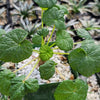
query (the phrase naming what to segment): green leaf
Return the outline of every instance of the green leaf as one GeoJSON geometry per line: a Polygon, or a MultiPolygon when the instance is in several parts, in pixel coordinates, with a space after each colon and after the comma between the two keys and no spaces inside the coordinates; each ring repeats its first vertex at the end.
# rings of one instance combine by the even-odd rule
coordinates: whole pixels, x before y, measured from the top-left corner
{"type": "Polygon", "coordinates": [[[37,91],[39,87],[38,82],[38,80],[34,79],[29,79],[25,81],[25,88],[27,93],[37,92],[35,91],[37,91]]]}
{"type": "Polygon", "coordinates": [[[95,41],[91,39],[92,40],[86,40],[82,41],[81,45],[83,46],[87,46],[88,44],[88,46],[96,43],[95,42],[95,41]]]}
{"type": "Polygon", "coordinates": [[[57,0],[34,0],[34,2],[36,2],[40,7],[45,8],[50,8],[54,6],[57,2],[57,0]]]}
{"type": "Polygon", "coordinates": [[[63,50],[67,51],[72,49],[73,47],[73,40],[69,34],[70,33],[68,33],[64,30],[59,30],[58,32],[57,30],[56,37],[56,45],[62,50],[63,50]]]}
{"type": "Polygon", "coordinates": [[[23,82],[21,81],[24,80],[25,76],[19,76],[21,77],[16,77],[12,80],[12,84],[10,88],[10,99],[13,100],[22,100],[23,96],[24,98],[25,92],[25,87],[23,82]]]}
{"type": "Polygon", "coordinates": [[[40,57],[42,61],[46,61],[50,59],[53,55],[53,51],[49,46],[45,45],[41,47],[40,50],[40,57]]]}
{"type": "Polygon", "coordinates": [[[100,72],[100,46],[98,46],[94,44],[89,44],[91,45],[87,44],[86,45],[82,45],[82,47],[74,50],[70,53],[69,58],[69,63],[73,70],[74,69],[76,71],[77,71],[83,75],[88,77],[92,75],[97,72],[100,72]]]}
{"type": "Polygon", "coordinates": [[[31,56],[32,52],[32,44],[27,40],[25,40],[25,39],[28,34],[27,32],[21,29],[15,29],[13,30],[7,34],[3,37],[0,37],[0,60],[7,62],[12,62],[17,63],[31,56]]]}
{"type": "Polygon", "coordinates": [[[5,34],[6,34],[5,30],[1,29],[0,30],[0,37],[5,34]]]}
{"type": "Polygon", "coordinates": [[[11,82],[12,86],[18,84],[16,83],[21,82],[25,79],[25,75],[20,75],[22,76],[18,76],[12,79],[11,82]]]}
{"type": "Polygon", "coordinates": [[[22,100],[22,99],[25,95],[25,94],[33,92],[36,92],[38,89],[39,88],[37,80],[33,79],[29,79],[24,82],[23,81],[25,78],[25,76],[18,76],[20,77],[15,77],[14,80],[13,78],[11,82],[12,84],[10,88],[10,96],[11,100],[22,100]]]}
{"type": "Polygon", "coordinates": [[[55,67],[56,63],[54,61],[50,60],[47,61],[42,65],[39,67],[39,70],[41,78],[47,80],[53,76],[55,72],[55,67]]]}
{"type": "Polygon", "coordinates": [[[84,81],[77,79],[78,80],[74,80],[76,81],[74,82],[70,80],[63,81],[63,82],[59,84],[54,94],[55,100],[86,100],[87,93],[88,87],[87,83],[84,82],[84,81]]]}
{"type": "Polygon", "coordinates": [[[32,39],[32,42],[35,44],[41,44],[42,39],[40,35],[34,35],[32,39]]]}
{"type": "Polygon", "coordinates": [[[65,26],[62,24],[64,24],[64,12],[62,10],[58,10],[58,8],[54,7],[50,9],[48,9],[48,10],[44,12],[43,17],[43,22],[48,26],[54,25],[57,27],[55,28],[61,29],[60,26],[61,25],[62,25],[64,26],[61,28],[65,29],[65,26]],[[58,24],[60,25],[57,25],[58,24]],[[59,26],[59,27],[58,28],[58,26],[59,26]]]}
{"type": "Polygon", "coordinates": [[[64,22],[59,20],[60,21],[55,21],[55,27],[60,30],[62,30],[66,29],[65,23],[64,22]]]}
{"type": "Polygon", "coordinates": [[[89,33],[89,32],[84,29],[81,29],[81,28],[77,30],[77,34],[82,38],[88,39],[92,39],[92,38],[89,33]]]}
{"type": "Polygon", "coordinates": [[[41,28],[43,29],[39,29],[37,32],[38,35],[45,37],[49,34],[49,30],[46,28],[41,28]]]}
{"type": "Polygon", "coordinates": [[[9,91],[11,84],[11,79],[15,77],[15,74],[9,70],[2,70],[4,71],[0,71],[0,94],[1,92],[4,96],[5,95],[9,96],[9,91]]]}
{"type": "Polygon", "coordinates": [[[66,14],[70,14],[69,13],[66,6],[62,5],[56,5],[56,6],[58,9],[63,11],[65,15],[66,14]]]}

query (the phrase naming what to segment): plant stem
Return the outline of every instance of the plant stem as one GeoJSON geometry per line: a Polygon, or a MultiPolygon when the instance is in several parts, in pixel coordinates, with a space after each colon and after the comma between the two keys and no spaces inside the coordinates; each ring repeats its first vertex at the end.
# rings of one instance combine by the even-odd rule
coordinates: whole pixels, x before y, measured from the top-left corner
{"type": "Polygon", "coordinates": [[[55,48],[53,48],[53,50],[60,49],[57,47],[55,48]]]}
{"type": "Polygon", "coordinates": [[[82,42],[83,41],[74,43],[74,45],[82,43],[82,42]]]}
{"type": "Polygon", "coordinates": [[[45,42],[43,38],[43,36],[41,36],[42,40],[42,44],[41,42],[42,46],[43,46],[45,42]]]}
{"type": "Polygon", "coordinates": [[[55,69],[56,71],[60,76],[63,80],[67,80],[66,79],[62,74],[56,67],[55,69]]]}
{"type": "MultiPolygon", "coordinates": [[[[44,12],[43,8],[41,8],[42,10],[41,15],[42,27],[43,28],[44,27],[43,24],[44,24],[43,21],[43,12],[44,12]]],[[[42,43],[42,47],[43,46],[45,42],[43,38],[43,36],[41,36],[42,40],[41,45],[42,43]]]]}
{"type": "Polygon", "coordinates": [[[51,39],[55,29],[55,24],[52,31],[52,32],[48,41],[47,44],[48,45],[51,39]]]}
{"type": "Polygon", "coordinates": [[[23,81],[23,83],[28,79],[34,70],[38,64],[40,60],[39,58],[38,60],[30,72],[23,81]]]}
{"type": "Polygon", "coordinates": [[[50,48],[54,46],[56,43],[53,43],[50,47],[50,48]]]}
{"type": "Polygon", "coordinates": [[[63,53],[57,52],[53,52],[54,54],[63,55],[64,54],[65,55],[69,55],[69,53],[63,53]]]}
{"type": "Polygon", "coordinates": [[[34,49],[33,48],[33,52],[39,53],[39,51],[34,49]]]}
{"type": "Polygon", "coordinates": [[[17,70],[16,70],[12,73],[15,73],[20,70],[24,68],[28,65],[30,64],[38,58],[34,58],[36,59],[33,59],[29,62],[17,70]]]}

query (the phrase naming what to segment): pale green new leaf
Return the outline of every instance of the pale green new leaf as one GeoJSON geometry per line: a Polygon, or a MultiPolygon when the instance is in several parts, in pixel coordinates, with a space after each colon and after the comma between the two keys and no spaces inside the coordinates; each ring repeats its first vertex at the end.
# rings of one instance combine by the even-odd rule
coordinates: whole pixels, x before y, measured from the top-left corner
{"type": "Polygon", "coordinates": [[[77,34],[82,38],[88,39],[92,39],[92,38],[89,33],[89,32],[84,29],[81,28],[77,30],[77,34]]]}
{"type": "Polygon", "coordinates": [[[34,2],[36,2],[40,7],[45,8],[50,8],[54,6],[57,2],[57,0],[34,0],[34,2]]]}
{"type": "Polygon", "coordinates": [[[48,10],[44,12],[43,16],[43,20],[44,24],[46,24],[48,26],[55,25],[57,29],[61,29],[60,27],[62,27],[62,29],[66,29],[65,28],[65,25],[62,26],[64,27],[61,26],[60,25],[64,24],[64,12],[63,11],[58,9],[57,7],[52,7],[54,8],[48,9],[48,10]],[[57,25],[58,23],[59,25],[57,25]],[[59,27],[58,27],[58,26],[59,26],[59,27]]]}
{"type": "Polygon", "coordinates": [[[42,65],[39,67],[39,70],[41,78],[47,80],[53,76],[55,72],[55,67],[56,63],[54,61],[50,60],[47,61],[42,65]]]}
{"type": "Polygon", "coordinates": [[[87,93],[88,87],[87,83],[86,83],[83,81],[78,79],[76,80],[75,81],[75,82],[71,80],[66,80],[59,84],[54,94],[55,100],[86,100],[87,93]]]}
{"type": "Polygon", "coordinates": [[[62,50],[68,51],[72,49],[73,47],[73,40],[70,35],[70,34],[65,31],[67,30],[59,30],[61,31],[57,31],[56,36],[56,45],[62,50]]]}
{"type": "Polygon", "coordinates": [[[97,72],[100,72],[100,46],[98,46],[94,44],[89,44],[91,45],[87,44],[86,45],[82,45],[82,47],[74,50],[70,53],[69,58],[69,63],[72,68],[73,69],[83,75],[88,77],[92,75],[97,72]]]}
{"type": "Polygon", "coordinates": [[[32,42],[35,44],[41,44],[42,38],[40,35],[34,35],[32,38],[32,42]]]}
{"type": "Polygon", "coordinates": [[[9,70],[2,70],[4,71],[0,71],[0,93],[2,93],[4,95],[10,96],[8,95],[10,94],[9,91],[11,84],[11,79],[15,77],[15,74],[9,70]]]}
{"type": "Polygon", "coordinates": [[[46,61],[50,59],[53,55],[53,51],[49,46],[45,45],[41,47],[40,50],[40,57],[42,61],[46,61]]]}
{"type": "Polygon", "coordinates": [[[31,56],[32,52],[32,44],[27,40],[25,40],[25,39],[28,34],[27,32],[21,29],[15,29],[10,32],[6,34],[4,35],[6,36],[0,37],[0,60],[7,62],[12,62],[17,63],[31,56]]]}

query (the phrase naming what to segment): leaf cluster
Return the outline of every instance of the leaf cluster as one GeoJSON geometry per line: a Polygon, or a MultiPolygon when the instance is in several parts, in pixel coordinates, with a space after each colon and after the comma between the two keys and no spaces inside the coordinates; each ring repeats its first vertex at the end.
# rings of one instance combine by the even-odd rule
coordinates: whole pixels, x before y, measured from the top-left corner
{"type": "Polygon", "coordinates": [[[0,71],[0,92],[4,95],[10,96],[10,100],[22,100],[23,96],[28,93],[36,92],[37,91],[39,87],[38,82],[36,79],[29,79],[24,82],[23,81],[25,77],[26,76],[22,76],[16,77],[14,73],[9,70],[2,70],[4,71],[0,71]]]}
{"type": "MultiPolygon", "coordinates": [[[[100,72],[100,49],[99,45],[95,45],[95,44],[91,36],[88,31],[82,28],[77,30],[77,33],[81,38],[86,39],[81,43],[81,47],[74,49],[74,42],[70,35],[66,30],[67,26],[65,24],[64,14],[68,14],[68,10],[64,6],[56,5],[57,1],[58,0],[34,0],[34,2],[38,4],[42,9],[42,15],[41,13],[42,21],[42,28],[37,31],[30,41],[26,39],[29,33],[24,30],[20,29],[15,29],[7,33],[3,30],[0,30],[0,60],[6,62],[12,62],[17,63],[22,61],[28,58],[32,55],[32,51],[35,51],[40,54],[39,55],[39,60],[37,61],[42,61],[45,63],[42,65],[40,65],[39,70],[41,78],[47,80],[53,76],[55,72],[56,63],[50,59],[53,55],[54,54],[58,54],[53,51],[53,47],[56,45],[60,49],[65,51],[67,53],[57,53],[60,54],[67,54],[69,53],[68,57],[69,63],[72,69],[87,77],[91,76],[92,75],[97,72],[100,72]],[[48,28],[43,28],[44,24],[47,26],[54,26],[52,32],[48,41],[45,41],[45,39],[50,32],[48,28]],[[50,42],[51,38],[54,32],[56,33],[56,40],[51,45],[50,42]],[[32,46],[33,44],[35,45],[39,45],[40,47],[39,51],[35,50],[33,50],[32,46]]],[[[0,72],[0,91],[1,93],[11,97],[11,100],[22,100],[23,96],[27,94],[28,93],[35,92],[39,89],[38,81],[34,79],[30,79],[26,80],[25,76],[22,76],[16,77],[14,73],[8,70],[3,70],[1,71],[0,72]]],[[[56,100],[85,100],[86,98],[87,91],[88,87],[86,83],[81,80],[76,79],[74,82],[69,80],[67,81],[63,81],[57,88],[54,95],[55,99],[56,100]]],[[[34,66],[32,71],[33,71],[35,67],[34,66]]],[[[28,74],[30,75],[32,72],[28,74]]]]}

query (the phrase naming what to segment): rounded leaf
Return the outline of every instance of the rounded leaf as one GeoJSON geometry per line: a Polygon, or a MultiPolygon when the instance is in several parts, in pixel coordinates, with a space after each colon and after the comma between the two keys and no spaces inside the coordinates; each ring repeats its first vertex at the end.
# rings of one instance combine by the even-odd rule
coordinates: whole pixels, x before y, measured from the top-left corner
{"type": "Polygon", "coordinates": [[[29,79],[24,82],[22,81],[26,78],[25,77],[23,74],[22,76],[16,77],[11,80],[11,84],[12,84],[10,88],[10,94],[11,100],[22,100],[22,99],[25,95],[25,94],[33,92],[36,92],[37,91],[39,87],[38,82],[36,79],[29,79]]]}
{"type": "Polygon", "coordinates": [[[83,75],[88,77],[92,75],[97,72],[100,72],[100,46],[94,45],[96,44],[90,44],[92,45],[86,44],[88,45],[84,45],[80,48],[74,50],[70,53],[69,58],[69,63],[72,68],[73,69],[83,75]]]}
{"type": "Polygon", "coordinates": [[[0,71],[0,93],[4,94],[2,95],[6,95],[9,96],[10,95],[9,91],[11,84],[11,79],[15,77],[15,74],[9,70],[2,70],[4,71],[0,71]]]}
{"type": "Polygon", "coordinates": [[[48,60],[48,61],[44,63],[44,64],[39,67],[39,70],[41,78],[47,80],[53,76],[55,72],[55,67],[56,63],[54,61],[50,60],[48,60]]]}
{"type": "MultiPolygon", "coordinates": [[[[47,26],[55,25],[57,29],[58,28],[59,29],[60,27],[57,27],[61,25],[64,24],[64,12],[62,10],[58,10],[58,8],[54,7],[53,8],[49,9],[48,10],[44,12],[44,14],[43,14],[43,21],[47,26]],[[59,24],[59,25],[56,25],[59,24]]],[[[64,27],[64,28],[66,28],[64,27]]],[[[63,25],[64,26],[64,25],[63,25]]]]}
{"type": "Polygon", "coordinates": [[[43,29],[39,29],[37,32],[38,35],[45,37],[49,34],[49,30],[46,28],[41,28],[43,29]]]}
{"type": "Polygon", "coordinates": [[[63,50],[67,51],[72,49],[73,47],[73,40],[70,35],[70,34],[65,31],[67,30],[59,30],[58,32],[57,30],[56,37],[56,45],[62,50],[63,50]]]}
{"type": "Polygon", "coordinates": [[[45,8],[50,8],[54,6],[57,2],[57,0],[34,0],[34,2],[36,2],[40,7],[45,8]]]}
{"type": "Polygon", "coordinates": [[[55,21],[55,27],[60,30],[62,30],[66,29],[66,26],[64,22],[59,20],[60,21],[55,21]]]}
{"type": "Polygon", "coordinates": [[[7,62],[12,62],[17,63],[31,56],[32,52],[32,44],[27,40],[25,40],[25,39],[28,34],[27,32],[21,29],[15,29],[10,32],[6,34],[4,35],[6,36],[0,37],[0,60],[7,62]]]}
{"type": "Polygon", "coordinates": [[[84,81],[77,79],[77,81],[76,79],[74,83],[72,80],[68,80],[64,81],[58,85],[58,86],[54,94],[55,100],[86,100],[87,93],[88,87],[88,86],[84,81]]]}
{"type": "Polygon", "coordinates": [[[25,90],[27,93],[31,93],[36,92],[39,88],[38,80],[34,79],[29,79],[25,81],[25,90]]]}
{"type": "Polygon", "coordinates": [[[34,35],[32,38],[32,42],[35,44],[41,44],[42,39],[40,35],[34,35]]]}
{"type": "Polygon", "coordinates": [[[15,77],[14,80],[13,78],[11,82],[12,84],[10,88],[10,99],[13,100],[22,100],[23,96],[24,98],[25,92],[25,86],[23,82],[23,81],[25,77],[26,76],[18,76],[20,77],[15,77]]]}
{"type": "Polygon", "coordinates": [[[42,61],[45,61],[50,59],[53,55],[53,51],[49,46],[45,45],[41,47],[40,50],[40,57],[42,61]]]}

